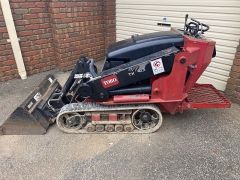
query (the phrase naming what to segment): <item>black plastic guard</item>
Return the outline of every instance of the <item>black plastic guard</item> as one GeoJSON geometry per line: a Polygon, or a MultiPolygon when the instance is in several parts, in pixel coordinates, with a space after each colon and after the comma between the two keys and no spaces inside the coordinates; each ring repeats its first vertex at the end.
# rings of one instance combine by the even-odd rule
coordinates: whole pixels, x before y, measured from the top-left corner
{"type": "Polygon", "coordinates": [[[61,87],[57,80],[52,75],[48,75],[32,93],[28,97],[4,122],[0,127],[0,135],[34,135],[47,133],[46,132],[48,128],[55,120],[56,113],[51,110],[48,105],[48,100],[52,97],[54,93],[61,90],[61,87]]]}

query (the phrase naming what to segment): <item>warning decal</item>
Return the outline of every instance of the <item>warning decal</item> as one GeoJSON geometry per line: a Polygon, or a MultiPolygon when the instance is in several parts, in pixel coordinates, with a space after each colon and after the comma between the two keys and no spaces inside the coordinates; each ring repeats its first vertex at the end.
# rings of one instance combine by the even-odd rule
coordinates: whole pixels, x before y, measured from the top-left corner
{"type": "Polygon", "coordinates": [[[165,72],[164,65],[163,67],[162,59],[160,58],[152,61],[151,60],[151,65],[153,72],[154,75],[161,74],[159,73],[165,72]]]}

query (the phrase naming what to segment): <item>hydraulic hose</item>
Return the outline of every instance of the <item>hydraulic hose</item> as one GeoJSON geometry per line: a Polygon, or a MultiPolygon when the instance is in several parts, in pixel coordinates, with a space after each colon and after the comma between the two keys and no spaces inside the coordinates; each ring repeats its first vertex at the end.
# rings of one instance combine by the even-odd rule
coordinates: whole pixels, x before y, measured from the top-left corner
{"type": "Polygon", "coordinates": [[[90,59],[89,68],[89,70],[93,77],[96,77],[97,75],[96,70],[95,72],[94,60],[92,59],[90,59]]]}

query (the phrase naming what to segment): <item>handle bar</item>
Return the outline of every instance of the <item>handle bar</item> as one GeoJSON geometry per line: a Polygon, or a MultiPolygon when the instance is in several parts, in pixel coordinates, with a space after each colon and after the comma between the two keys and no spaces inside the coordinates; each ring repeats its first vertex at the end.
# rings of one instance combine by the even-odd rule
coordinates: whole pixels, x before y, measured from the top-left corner
{"type": "Polygon", "coordinates": [[[191,20],[197,23],[197,24],[202,26],[201,29],[202,32],[205,32],[209,30],[211,28],[206,24],[202,23],[193,18],[191,18],[191,20]],[[205,29],[202,28],[205,27],[205,29]]]}

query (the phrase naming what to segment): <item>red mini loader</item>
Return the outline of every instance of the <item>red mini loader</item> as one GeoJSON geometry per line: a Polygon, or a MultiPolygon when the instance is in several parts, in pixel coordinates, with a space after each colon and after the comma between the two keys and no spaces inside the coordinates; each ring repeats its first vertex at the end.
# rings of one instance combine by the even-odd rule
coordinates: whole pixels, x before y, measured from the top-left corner
{"type": "Polygon", "coordinates": [[[173,30],[166,32],[160,32],[142,35],[134,35],[129,39],[115,43],[108,48],[104,65],[103,70],[98,73],[92,59],[85,57],[81,57],[75,66],[64,86],[62,88],[53,76],[48,76],[30,96],[10,116],[3,124],[0,130],[1,134],[42,134],[46,133],[48,127],[56,121],[58,128],[64,132],[69,133],[147,133],[154,132],[159,129],[162,124],[162,112],[174,114],[189,109],[212,108],[229,108],[230,104],[229,100],[225,98],[223,94],[217,90],[210,84],[197,84],[196,82],[210,63],[212,58],[216,56],[215,42],[204,37],[203,33],[209,30],[209,26],[194,19],[187,22],[188,17],[186,15],[184,30],[173,30]]]}

